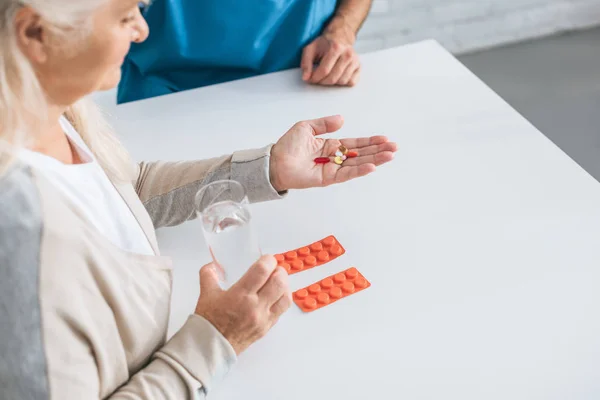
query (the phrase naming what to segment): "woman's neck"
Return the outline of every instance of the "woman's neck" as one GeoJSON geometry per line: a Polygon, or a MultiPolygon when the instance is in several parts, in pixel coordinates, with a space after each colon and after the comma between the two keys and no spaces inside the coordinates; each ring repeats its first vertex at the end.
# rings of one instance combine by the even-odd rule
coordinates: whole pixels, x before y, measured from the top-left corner
{"type": "Polygon", "coordinates": [[[31,150],[32,150],[56,159],[64,164],[78,164],[82,162],[77,152],[72,146],[60,123],[60,119],[66,109],[58,106],[50,106],[49,109],[47,123],[43,126],[36,142],[32,145],[31,150]]]}

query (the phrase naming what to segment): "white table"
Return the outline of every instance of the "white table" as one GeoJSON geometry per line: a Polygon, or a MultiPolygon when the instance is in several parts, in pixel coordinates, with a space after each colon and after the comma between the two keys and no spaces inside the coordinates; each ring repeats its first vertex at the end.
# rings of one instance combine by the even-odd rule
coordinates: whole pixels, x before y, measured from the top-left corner
{"type": "MultiPolygon", "coordinates": [[[[300,82],[298,71],[287,71],[112,108],[115,124],[136,159],[186,159],[207,157],[273,142],[296,121],[341,112],[347,121],[340,136],[386,134],[401,145],[397,159],[368,178],[329,188],[294,192],[284,201],[255,205],[252,210],[264,250],[272,253],[292,249],[335,233],[348,253],[330,264],[290,277],[294,290],[354,265],[372,282],[372,288],[307,315],[294,306],[266,338],[251,348],[211,399],[301,400],[362,399],[526,400],[543,399],[600,399],[600,185],[434,41],[365,55],[362,82],[354,89],[308,87],[300,82]]],[[[194,307],[198,292],[197,275],[199,267],[209,260],[197,222],[159,232],[163,253],[172,256],[176,264],[171,331],[179,327],[194,307]]]]}

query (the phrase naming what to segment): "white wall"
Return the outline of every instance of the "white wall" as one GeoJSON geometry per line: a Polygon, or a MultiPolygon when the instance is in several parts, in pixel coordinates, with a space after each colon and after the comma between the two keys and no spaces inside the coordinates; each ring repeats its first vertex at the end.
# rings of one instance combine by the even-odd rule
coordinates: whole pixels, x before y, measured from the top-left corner
{"type": "Polygon", "coordinates": [[[357,47],[360,52],[364,52],[392,47],[429,38],[435,38],[453,53],[461,53],[493,46],[547,35],[563,31],[580,29],[600,25],[600,0],[374,0],[372,12],[359,35],[357,47]]]}

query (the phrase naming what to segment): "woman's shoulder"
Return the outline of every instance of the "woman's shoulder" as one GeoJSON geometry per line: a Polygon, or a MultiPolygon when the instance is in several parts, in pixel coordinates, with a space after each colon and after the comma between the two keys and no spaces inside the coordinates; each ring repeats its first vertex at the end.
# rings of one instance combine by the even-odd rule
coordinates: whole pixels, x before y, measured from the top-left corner
{"type": "MultiPolygon", "coordinates": [[[[41,205],[39,192],[33,178],[32,170],[27,166],[19,162],[15,162],[5,171],[0,174],[0,238],[6,238],[6,236],[15,236],[16,233],[24,234],[38,229],[41,224],[41,205]]],[[[5,240],[0,240],[1,244],[5,240]]]]}
{"type": "MultiPolygon", "coordinates": [[[[42,234],[42,215],[40,197],[29,168],[19,163],[15,163],[0,175],[0,270],[4,276],[9,276],[16,279],[26,271],[35,271],[40,260],[37,256],[39,252],[42,234]]],[[[11,282],[9,278],[6,282],[11,282]]]]}

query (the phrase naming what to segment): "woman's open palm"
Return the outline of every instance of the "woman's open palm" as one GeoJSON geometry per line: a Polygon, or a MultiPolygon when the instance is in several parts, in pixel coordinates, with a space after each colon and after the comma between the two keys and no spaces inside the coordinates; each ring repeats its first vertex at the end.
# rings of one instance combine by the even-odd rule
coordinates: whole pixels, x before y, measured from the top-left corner
{"type": "Polygon", "coordinates": [[[375,171],[376,167],[392,160],[397,149],[396,143],[391,142],[384,136],[375,136],[362,138],[334,139],[320,139],[319,135],[334,132],[340,129],[343,124],[342,116],[331,116],[313,120],[298,122],[272,147],[270,172],[272,184],[279,191],[325,186],[346,181],[363,176],[375,171]],[[333,162],[336,152],[341,145],[352,151],[359,153],[357,157],[347,158],[340,166],[333,162]],[[317,164],[314,160],[319,157],[327,157],[331,159],[331,163],[317,164]]]}

